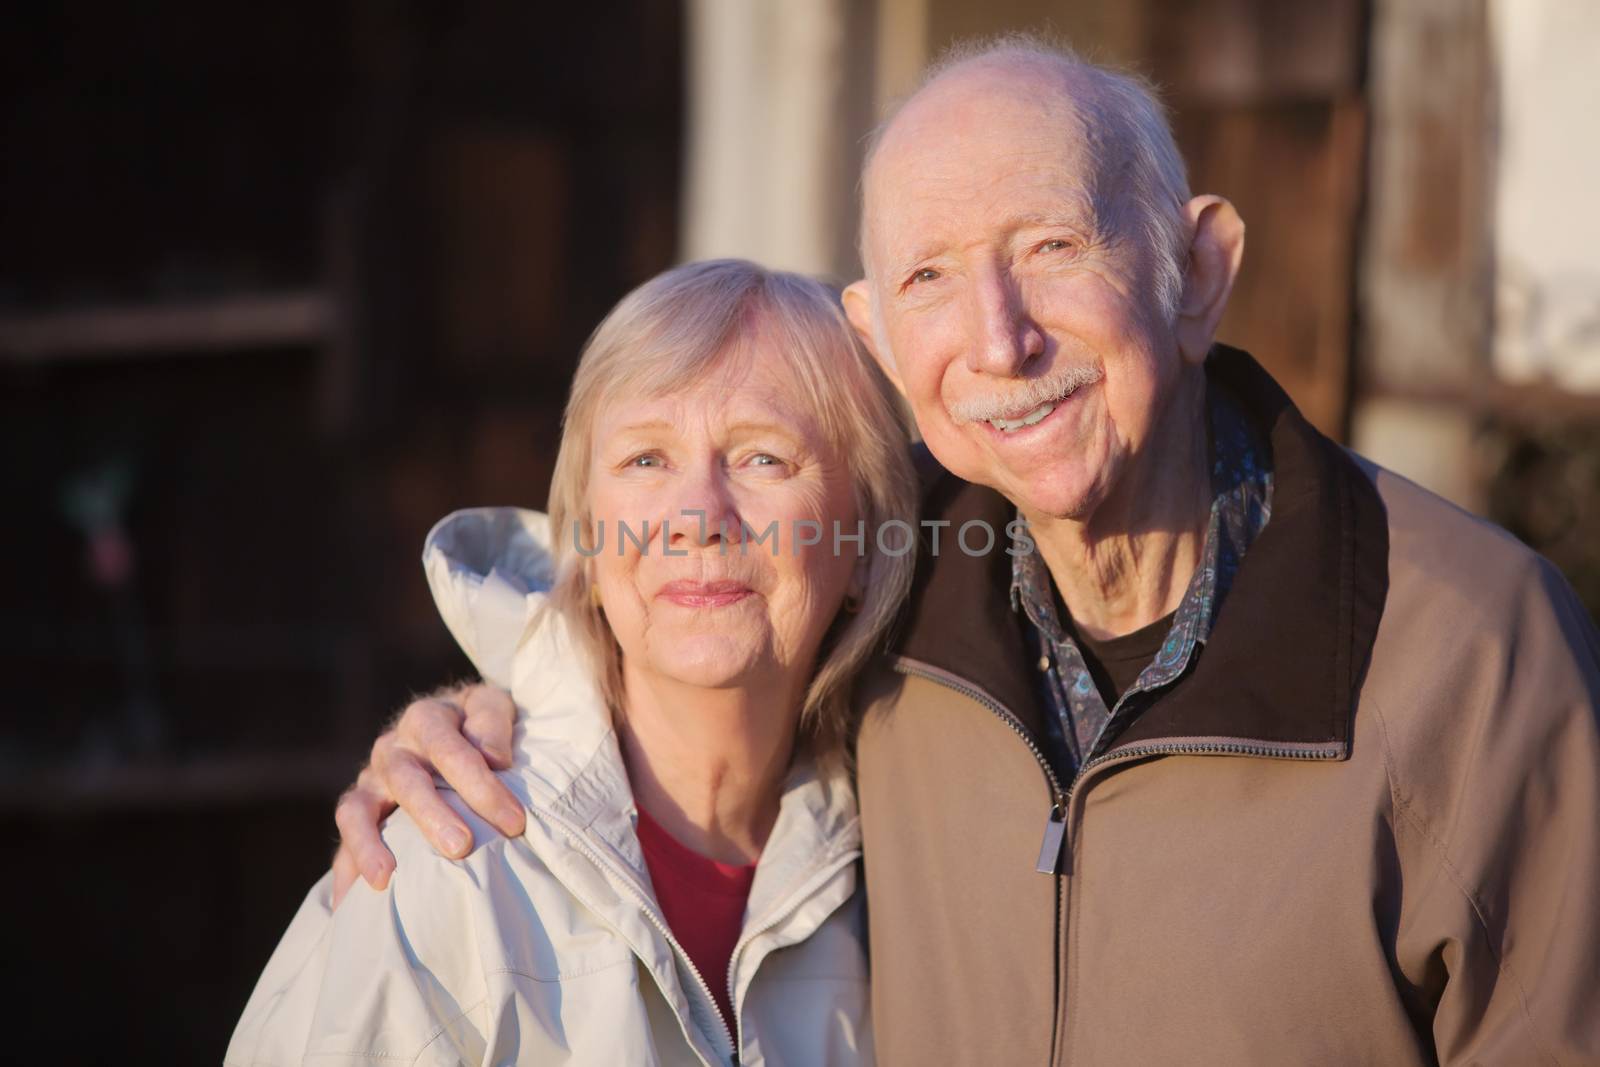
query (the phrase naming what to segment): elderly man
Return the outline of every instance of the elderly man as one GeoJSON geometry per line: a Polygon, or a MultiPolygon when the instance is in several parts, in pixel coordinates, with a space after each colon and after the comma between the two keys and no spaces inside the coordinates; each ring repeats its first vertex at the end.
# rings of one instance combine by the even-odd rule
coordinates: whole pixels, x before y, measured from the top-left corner
{"type": "MultiPolygon", "coordinates": [[[[844,294],[851,320],[908,400],[933,458],[924,507],[930,529],[1025,519],[1038,553],[927,556],[894,647],[859,690],[858,766],[871,922],[874,1016],[881,1056],[889,1063],[1600,1063],[1600,640],[1569,588],[1547,563],[1504,534],[1322,438],[1249,355],[1212,343],[1243,253],[1243,224],[1225,199],[1191,195],[1160,107],[1138,83],[1030,41],[1010,41],[949,59],[880,131],[865,168],[862,249],[867,276],[844,294]]],[[[503,697],[481,688],[413,706],[341,806],[342,870],[384,881],[388,860],[371,827],[394,795],[454,854],[466,850],[464,829],[431,792],[434,766],[508,833],[519,825],[460,724],[485,752],[505,751],[509,717],[503,697]]]]}

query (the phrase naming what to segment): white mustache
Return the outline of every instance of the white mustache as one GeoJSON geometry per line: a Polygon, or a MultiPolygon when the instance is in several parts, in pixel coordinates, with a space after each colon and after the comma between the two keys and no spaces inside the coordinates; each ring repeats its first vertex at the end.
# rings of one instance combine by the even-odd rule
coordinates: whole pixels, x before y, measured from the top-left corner
{"type": "Polygon", "coordinates": [[[947,403],[947,410],[958,425],[1001,418],[1019,418],[1043,404],[1058,401],[1078,389],[1099,381],[1104,375],[1098,367],[1082,364],[1065,366],[1041,378],[1020,380],[1014,388],[989,396],[970,397],[947,403]]]}

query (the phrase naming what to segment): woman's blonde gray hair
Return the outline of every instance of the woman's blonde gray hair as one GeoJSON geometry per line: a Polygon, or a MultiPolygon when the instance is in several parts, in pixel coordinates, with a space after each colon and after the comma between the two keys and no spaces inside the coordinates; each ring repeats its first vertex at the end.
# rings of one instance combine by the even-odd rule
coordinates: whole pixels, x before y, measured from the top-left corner
{"type": "Polygon", "coordinates": [[[573,538],[578,530],[587,549],[599,543],[587,502],[596,413],[608,399],[629,395],[660,396],[690,385],[740,359],[757,358],[785,363],[795,384],[795,403],[807,406],[851,474],[858,516],[864,521],[865,582],[858,610],[841,610],[824,641],[801,711],[800,732],[820,756],[839,755],[849,732],[849,682],[883,642],[911,583],[915,551],[892,555],[911,539],[889,534],[885,553],[875,533],[895,519],[915,527],[918,483],[909,458],[906,413],[898,395],[865,352],[844,315],[836,292],[816,280],[732,259],[690,263],[664,272],[626,295],[596,329],[584,348],[569,394],[548,504],[557,572],[552,605],[572,622],[614,711],[624,713],[620,650],[591,592],[592,575],[573,538]]]}

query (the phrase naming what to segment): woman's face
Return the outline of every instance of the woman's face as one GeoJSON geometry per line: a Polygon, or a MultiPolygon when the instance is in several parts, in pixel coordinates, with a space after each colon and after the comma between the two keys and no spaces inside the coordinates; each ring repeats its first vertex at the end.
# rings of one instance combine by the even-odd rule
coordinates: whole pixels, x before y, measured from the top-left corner
{"type": "Polygon", "coordinates": [[[594,525],[582,548],[599,553],[589,560],[606,617],[623,653],[626,674],[709,688],[759,688],[771,694],[803,692],[825,632],[839,610],[859,561],[854,540],[834,551],[833,530],[853,536],[858,518],[848,471],[812,414],[801,410],[792,381],[757,349],[751,358],[665,397],[618,396],[601,405],[595,421],[588,501],[594,525]]]}

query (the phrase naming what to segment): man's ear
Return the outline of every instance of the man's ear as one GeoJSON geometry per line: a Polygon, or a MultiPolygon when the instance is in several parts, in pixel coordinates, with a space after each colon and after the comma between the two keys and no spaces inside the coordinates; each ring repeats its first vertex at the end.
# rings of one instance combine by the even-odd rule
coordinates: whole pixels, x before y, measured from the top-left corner
{"type": "Polygon", "coordinates": [[[1185,217],[1192,233],[1176,325],[1177,340],[1182,357],[1194,364],[1203,363],[1214,339],[1242,261],[1245,235],[1244,223],[1230,202],[1218,196],[1205,195],[1193,198],[1185,206],[1185,217]]]}
{"type": "Polygon", "coordinates": [[[890,354],[881,350],[873,323],[871,287],[866,279],[860,279],[847,286],[842,293],[842,302],[848,319],[863,343],[887,378],[903,394],[905,390],[897,368],[890,354]]]}

